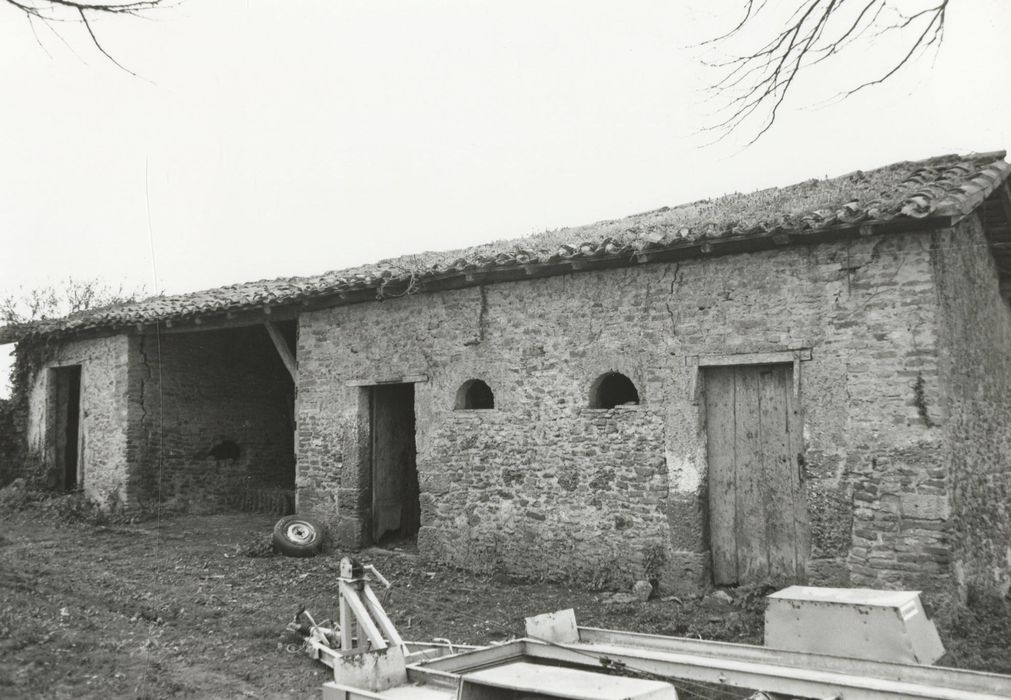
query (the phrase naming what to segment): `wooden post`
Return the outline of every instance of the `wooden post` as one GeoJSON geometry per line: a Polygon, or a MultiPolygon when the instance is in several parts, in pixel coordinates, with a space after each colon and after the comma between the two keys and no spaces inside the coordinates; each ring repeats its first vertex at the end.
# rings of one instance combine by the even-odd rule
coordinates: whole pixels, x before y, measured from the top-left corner
{"type": "Polygon", "coordinates": [[[353,637],[352,622],[353,618],[349,608],[346,602],[345,584],[342,580],[339,584],[339,599],[340,621],[341,645],[341,650],[347,652],[353,651],[353,637]]]}
{"type": "Polygon", "coordinates": [[[297,383],[298,379],[297,374],[297,362],[295,357],[282,334],[273,322],[265,321],[264,325],[282,361],[289,372],[293,380],[297,383]]]}
{"type": "Polygon", "coordinates": [[[340,563],[339,594],[341,638],[341,647],[343,652],[380,651],[392,646],[398,648],[403,647],[403,641],[369,584],[365,569],[345,556],[340,563]],[[354,630],[358,633],[357,644],[354,644],[354,630]]]}

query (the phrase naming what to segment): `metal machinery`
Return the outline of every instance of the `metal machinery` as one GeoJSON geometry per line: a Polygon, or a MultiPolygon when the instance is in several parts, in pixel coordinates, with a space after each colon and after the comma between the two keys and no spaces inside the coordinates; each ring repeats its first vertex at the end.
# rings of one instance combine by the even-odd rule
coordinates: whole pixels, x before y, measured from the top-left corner
{"type": "MultiPolygon", "coordinates": [[[[526,637],[487,647],[467,647],[403,641],[370,584],[390,585],[373,567],[342,560],[339,581],[340,624],[334,627],[313,626],[308,629],[307,648],[311,655],[334,669],[334,680],[323,685],[323,700],[517,700],[567,698],[574,700],[641,699],[676,700],[678,687],[691,690],[703,697],[747,697],[756,690],[767,696],[853,700],[926,698],[941,700],[994,700],[1011,697],[1011,676],[958,670],[913,663],[888,661],[878,652],[875,660],[812,651],[715,642],[579,627],[572,609],[526,619],[526,637]]],[[[833,611],[840,619],[809,621],[802,610],[819,597],[831,599],[823,605],[848,605],[833,593],[787,589],[771,597],[773,635],[797,624],[784,646],[801,646],[796,640],[826,624],[859,625],[867,637],[878,624],[858,622],[863,617],[879,612],[833,611]]],[[[924,618],[912,624],[882,623],[882,629],[898,642],[884,648],[904,650],[921,661],[938,652],[931,639],[922,648],[908,637],[934,627],[924,618]]],[[[859,605],[884,608],[907,623],[922,612],[915,593],[901,600],[867,597],[859,605]]]]}

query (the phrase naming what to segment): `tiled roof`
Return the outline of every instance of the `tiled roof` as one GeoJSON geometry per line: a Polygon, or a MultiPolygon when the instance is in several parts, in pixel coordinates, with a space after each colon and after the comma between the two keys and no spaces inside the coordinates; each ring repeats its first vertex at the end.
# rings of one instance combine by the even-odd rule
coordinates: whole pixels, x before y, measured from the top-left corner
{"type": "Polygon", "coordinates": [[[464,250],[422,253],[310,277],[283,278],[231,285],[193,293],[156,297],[128,304],[85,311],[60,319],[38,321],[28,326],[0,328],[0,342],[13,342],[23,337],[129,326],[309,301],[344,293],[374,289],[381,298],[384,290],[412,283],[421,292],[428,281],[485,270],[614,257],[633,259],[635,254],[730,237],[760,238],[783,234],[796,236],[829,229],[935,217],[957,217],[975,210],[1008,176],[1011,167],[1004,160],[1004,151],[979,154],[942,156],[914,162],[904,162],[824,180],[811,180],[785,187],[731,195],[656,210],[619,219],[545,232],[524,238],[495,242],[464,250]]]}

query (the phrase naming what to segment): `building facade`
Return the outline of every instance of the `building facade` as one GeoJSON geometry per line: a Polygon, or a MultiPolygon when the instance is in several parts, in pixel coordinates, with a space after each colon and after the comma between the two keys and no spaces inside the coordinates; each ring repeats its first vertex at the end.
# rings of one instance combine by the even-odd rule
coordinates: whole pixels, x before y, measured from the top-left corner
{"type": "Polygon", "coordinates": [[[401,261],[306,279],[257,283],[149,301],[7,332],[34,361],[29,442],[36,464],[56,486],[76,487],[107,504],[170,499],[216,508],[251,489],[292,488],[298,510],[327,519],[341,548],[415,540],[423,556],[475,570],[617,587],[645,577],[670,590],[771,581],[966,591],[971,586],[1007,591],[1011,578],[1011,468],[1004,456],[1011,437],[1011,317],[1002,282],[1009,209],[1004,154],[942,158],[647,214],[413,263],[401,261]]]}

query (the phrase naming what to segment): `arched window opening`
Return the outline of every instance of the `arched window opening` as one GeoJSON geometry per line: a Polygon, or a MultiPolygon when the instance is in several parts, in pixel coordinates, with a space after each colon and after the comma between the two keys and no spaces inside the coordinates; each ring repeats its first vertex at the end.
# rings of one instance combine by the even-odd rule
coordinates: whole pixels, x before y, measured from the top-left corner
{"type": "Polygon", "coordinates": [[[609,372],[599,377],[592,385],[590,395],[590,408],[609,409],[622,405],[639,405],[639,394],[633,382],[623,374],[616,372],[609,372]]]}
{"type": "Polygon", "coordinates": [[[477,379],[473,379],[463,383],[456,394],[455,410],[494,409],[494,395],[491,389],[484,381],[477,379]]]}

